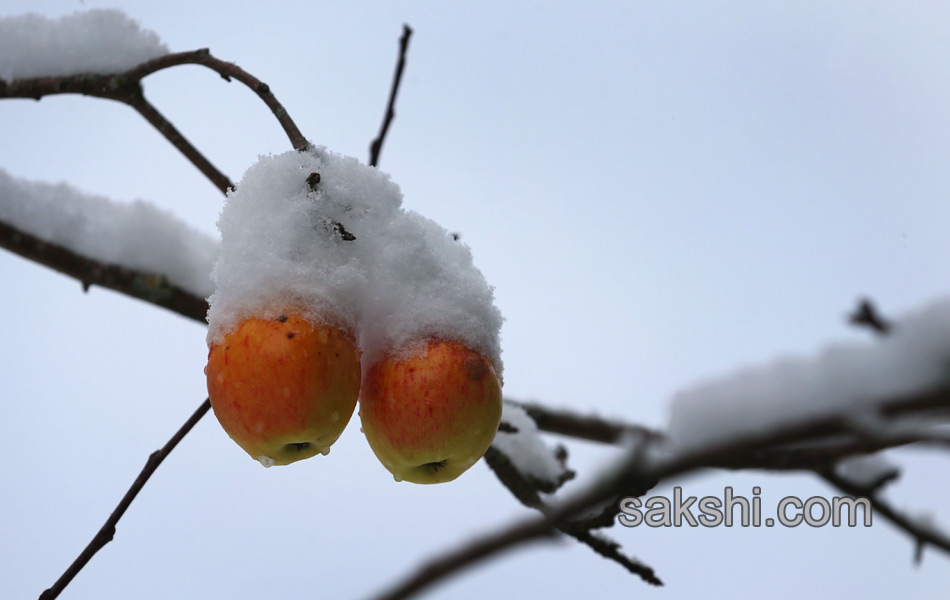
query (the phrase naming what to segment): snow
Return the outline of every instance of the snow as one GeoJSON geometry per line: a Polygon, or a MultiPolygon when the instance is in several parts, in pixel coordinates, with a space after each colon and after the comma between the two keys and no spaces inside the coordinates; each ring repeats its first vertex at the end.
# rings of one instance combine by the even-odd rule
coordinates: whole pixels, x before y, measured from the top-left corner
{"type": "Polygon", "coordinates": [[[0,80],[93,73],[109,74],[126,70],[142,62],[169,53],[168,49],[154,32],[140,28],[138,23],[119,10],[111,9],[96,9],[53,18],[32,14],[0,18],[0,80]]]}
{"type": "Polygon", "coordinates": [[[304,153],[294,151],[262,157],[248,169],[236,190],[230,193],[217,223],[222,235],[222,253],[212,275],[217,287],[210,300],[208,341],[213,344],[248,317],[275,317],[290,307],[319,322],[331,323],[352,331],[358,338],[366,367],[385,355],[414,352],[429,339],[454,339],[487,356],[501,372],[500,329],[503,318],[493,302],[493,290],[473,263],[470,249],[433,221],[403,208],[400,188],[383,172],[320,147],[304,153]],[[321,179],[312,189],[307,177],[317,172],[321,179]]]}
{"type": "Polygon", "coordinates": [[[901,319],[890,334],[880,339],[860,345],[833,345],[812,358],[785,358],[767,366],[748,369],[686,390],[673,397],[670,433],[673,440],[684,447],[716,443],[736,437],[765,433],[769,430],[832,414],[849,414],[859,422],[883,400],[924,390],[950,381],[950,300],[941,300],[901,319]]]}
{"type": "Polygon", "coordinates": [[[85,194],[66,184],[54,184],[30,181],[13,177],[0,168],[0,220],[22,231],[92,259],[141,271],[165,275],[170,283],[201,297],[207,297],[214,289],[209,275],[220,250],[217,240],[192,228],[171,214],[139,199],[131,203],[118,203],[104,197],[85,194]]]}
{"type": "Polygon", "coordinates": [[[560,481],[566,470],[565,466],[556,459],[554,450],[548,447],[539,434],[537,425],[524,409],[510,402],[504,402],[501,422],[509,425],[518,431],[512,432],[501,429],[497,433],[492,445],[508,457],[520,473],[545,482],[556,483],[560,481]]]}

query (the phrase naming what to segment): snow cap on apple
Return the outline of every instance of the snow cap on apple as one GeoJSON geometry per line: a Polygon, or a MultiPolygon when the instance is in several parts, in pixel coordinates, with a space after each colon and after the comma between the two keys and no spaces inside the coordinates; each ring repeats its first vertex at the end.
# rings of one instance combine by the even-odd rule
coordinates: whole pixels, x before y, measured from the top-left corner
{"type": "Polygon", "coordinates": [[[493,302],[493,290],[473,262],[470,248],[434,221],[402,207],[402,192],[386,173],[318,146],[315,150],[260,157],[228,197],[218,222],[222,237],[221,255],[212,274],[217,289],[210,299],[208,342],[214,343],[250,316],[276,316],[290,300],[316,320],[331,321],[356,333],[364,361],[371,364],[384,355],[424,346],[427,339],[452,339],[489,358],[501,373],[500,330],[503,318],[493,302]],[[307,183],[311,173],[319,174],[319,182],[307,183]]]}

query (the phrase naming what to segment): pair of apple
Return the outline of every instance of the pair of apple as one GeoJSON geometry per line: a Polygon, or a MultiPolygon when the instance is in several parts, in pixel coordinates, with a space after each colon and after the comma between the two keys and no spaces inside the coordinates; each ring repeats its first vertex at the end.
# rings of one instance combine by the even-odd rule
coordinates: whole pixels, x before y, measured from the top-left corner
{"type": "Polygon", "coordinates": [[[210,399],[216,416],[230,438],[265,466],[289,464],[328,451],[346,427],[359,398],[362,429],[376,456],[396,479],[420,483],[450,482],[474,464],[489,449],[501,418],[501,382],[490,360],[455,340],[431,340],[414,354],[385,356],[361,374],[360,351],[350,333],[332,324],[315,322],[296,310],[273,318],[248,318],[210,349],[206,372],[210,399]]]}

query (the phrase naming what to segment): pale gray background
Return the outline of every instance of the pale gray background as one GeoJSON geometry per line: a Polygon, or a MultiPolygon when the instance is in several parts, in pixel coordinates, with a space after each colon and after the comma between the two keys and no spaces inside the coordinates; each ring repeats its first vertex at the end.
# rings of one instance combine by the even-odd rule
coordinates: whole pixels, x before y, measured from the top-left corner
{"type": "MultiPolygon", "coordinates": [[[[867,338],[843,323],[857,296],[869,293],[892,315],[947,293],[950,213],[950,11],[938,2],[106,2],[3,0],[2,16],[34,10],[50,16],[101,6],[121,7],[178,51],[207,46],[268,82],[308,138],[363,160],[378,128],[404,21],[416,28],[395,123],[380,163],[402,187],[409,207],[464,235],[508,319],[503,330],[506,394],[662,427],[671,394],[705,378],[784,355],[812,352],[828,341],[867,338]]],[[[482,464],[449,486],[397,485],[375,459],[353,421],[330,455],[287,468],[264,470],[230,442],[213,418],[205,418],[161,468],[119,525],[118,536],[72,584],[64,598],[365,598],[430,557],[492,527],[528,515],[482,464]]],[[[204,398],[205,329],[191,321],[98,288],[85,295],[77,282],[2,251],[0,258],[0,408],[0,597],[30,599],[52,583],[96,531],[145,462],[204,398]]],[[[950,560],[933,552],[915,569],[911,541],[880,520],[872,529],[613,529],[627,550],[653,565],[669,585],[656,591],[574,542],[523,548],[440,587],[430,598],[829,597],[944,597],[950,583],[950,560]]],[[[145,197],[211,234],[223,197],[130,108],[91,98],[0,101],[0,165],[17,176],[60,181],[122,201],[145,197]]],[[[255,95],[199,67],[182,67],[146,79],[146,93],[162,111],[234,181],[260,154],[290,149],[281,129],[255,95]]],[[[908,472],[892,495],[900,504],[950,523],[947,461],[936,453],[902,452],[908,472]]],[[[785,495],[834,495],[810,476],[720,473],[683,481],[687,495],[721,494],[726,484],[745,494],[760,484],[766,508],[785,495]]],[[[613,455],[600,447],[570,442],[574,466],[588,475],[613,455]]]]}

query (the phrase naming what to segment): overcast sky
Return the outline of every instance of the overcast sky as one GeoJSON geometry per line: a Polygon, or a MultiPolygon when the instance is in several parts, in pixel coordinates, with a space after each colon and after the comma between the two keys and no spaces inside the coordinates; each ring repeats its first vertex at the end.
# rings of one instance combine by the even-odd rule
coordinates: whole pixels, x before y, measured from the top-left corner
{"type": "MultiPolygon", "coordinates": [[[[744,366],[815,352],[829,342],[863,341],[868,334],[848,328],[844,315],[866,294],[892,317],[947,295],[950,248],[950,11],[937,2],[258,2],[103,2],[3,0],[0,17],[33,10],[51,16],[97,7],[119,7],[160,35],[174,52],[204,47],[266,81],[308,138],[335,151],[365,158],[382,116],[403,22],[415,28],[397,114],[379,165],[403,188],[405,206],[436,220],[468,242],[507,320],[502,330],[506,396],[664,427],[672,394],[744,366]]],[[[162,466],[122,520],[115,538],[72,583],[63,598],[360,598],[369,596],[431,557],[490,528],[529,515],[482,464],[446,486],[398,485],[373,456],[354,419],[329,456],[269,471],[247,457],[209,415],[162,466]]],[[[0,598],[32,598],[51,585],[100,526],[144,463],[204,399],[205,329],[198,323],[98,288],[84,295],[78,282],[5,252],[0,253],[0,406],[5,410],[0,469],[0,598]]],[[[668,587],[656,591],[574,542],[526,547],[439,587],[430,598],[695,596],[768,597],[944,597],[950,584],[950,559],[933,551],[915,568],[911,541],[878,518],[872,528],[610,529],[627,550],[655,568],[668,587]]],[[[121,104],[79,97],[0,101],[0,167],[20,177],[70,184],[118,200],[147,199],[213,235],[222,195],[139,116],[121,104]]],[[[265,106],[247,88],[190,65],[148,77],[144,91],[158,108],[233,181],[261,154],[285,152],[291,146],[265,106]]],[[[900,506],[950,525],[948,462],[936,452],[902,451],[892,456],[907,468],[891,496],[900,506]]],[[[723,472],[682,480],[684,495],[721,495],[726,485],[747,496],[758,485],[766,508],[785,496],[836,495],[813,477],[723,472]]],[[[601,447],[567,441],[582,482],[614,455],[601,447]]]]}

